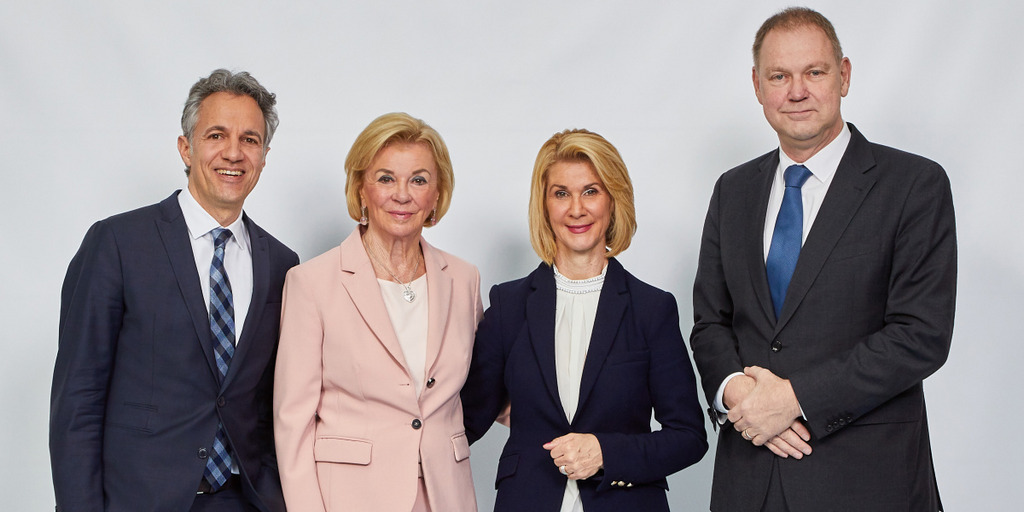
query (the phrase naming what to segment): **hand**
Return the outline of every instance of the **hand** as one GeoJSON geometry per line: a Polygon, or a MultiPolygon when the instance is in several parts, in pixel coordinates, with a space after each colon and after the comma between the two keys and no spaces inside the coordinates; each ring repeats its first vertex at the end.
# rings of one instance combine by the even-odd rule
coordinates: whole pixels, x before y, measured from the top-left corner
{"type": "Polygon", "coordinates": [[[726,409],[730,409],[740,403],[754,388],[756,383],[754,379],[746,375],[738,375],[730,379],[723,392],[722,401],[726,409]]]}
{"type": "Polygon", "coordinates": [[[740,403],[730,409],[728,416],[735,429],[756,446],[760,446],[771,440],[790,427],[800,415],[799,403],[788,380],[782,379],[766,369],[754,366],[744,369],[744,374],[754,379],[755,386],[740,403]]]}
{"type": "Polygon", "coordinates": [[[581,480],[593,476],[603,465],[603,458],[601,448],[598,439],[592,434],[569,433],[544,444],[543,448],[549,451],[555,466],[572,480],[581,480]]]}
{"type": "Polygon", "coordinates": [[[780,457],[784,458],[793,457],[799,460],[804,456],[812,454],[812,449],[809,444],[810,434],[806,427],[797,419],[790,427],[777,436],[768,441],[765,445],[767,448],[780,457]]]}

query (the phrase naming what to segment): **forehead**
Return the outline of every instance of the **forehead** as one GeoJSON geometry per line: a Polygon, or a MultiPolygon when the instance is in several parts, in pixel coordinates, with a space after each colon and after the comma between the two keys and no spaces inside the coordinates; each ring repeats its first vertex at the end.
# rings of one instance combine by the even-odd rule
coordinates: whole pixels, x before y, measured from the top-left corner
{"type": "Polygon", "coordinates": [[[835,60],[832,45],[822,29],[814,25],[802,25],[794,28],[777,28],[770,31],[764,38],[759,58],[761,67],[801,66],[812,63],[823,62],[827,64],[835,64],[835,60]]]}
{"type": "Polygon", "coordinates": [[[552,164],[547,174],[547,180],[550,185],[560,185],[564,186],[581,185],[587,185],[593,183],[603,183],[592,164],[584,160],[575,160],[573,161],[559,161],[552,164]]]}
{"type": "Polygon", "coordinates": [[[227,92],[216,92],[206,97],[200,104],[197,123],[201,126],[209,126],[213,125],[238,128],[244,130],[254,130],[264,135],[265,127],[264,116],[255,100],[251,96],[235,94],[227,92]]]}
{"type": "Polygon", "coordinates": [[[370,166],[370,171],[384,170],[397,171],[409,171],[414,172],[424,170],[432,172],[436,171],[436,164],[432,150],[426,142],[392,142],[380,149],[371,161],[370,166]]]}

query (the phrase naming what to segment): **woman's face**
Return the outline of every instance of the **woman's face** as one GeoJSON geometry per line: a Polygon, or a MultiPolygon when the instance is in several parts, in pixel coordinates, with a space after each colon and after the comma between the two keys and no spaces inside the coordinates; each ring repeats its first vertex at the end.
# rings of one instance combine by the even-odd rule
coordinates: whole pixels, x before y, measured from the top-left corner
{"type": "Polygon", "coordinates": [[[360,195],[362,206],[367,208],[368,228],[385,237],[395,239],[418,238],[426,220],[436,206],[439,195],[437,182],[438,173],[433,155],[428,145],[424,143],[394,143],[383,148],[373,159],[364,174],[360,195]]]}
{"type": "Polygon", "coordinates": [[[546,180],[545,203],[550,225],[554,233],[557,255],[584,254],[603,257],[605,250],[606,234],[611,221],[613,206],[612,199],[590,162],[569,161],[555,163],[548,171],[546,180]]]}

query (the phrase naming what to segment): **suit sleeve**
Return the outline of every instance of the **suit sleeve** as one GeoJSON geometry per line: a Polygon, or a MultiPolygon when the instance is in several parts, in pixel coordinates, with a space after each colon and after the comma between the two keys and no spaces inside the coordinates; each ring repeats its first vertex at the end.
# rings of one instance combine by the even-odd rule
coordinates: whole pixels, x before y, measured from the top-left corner
{"type": "Polygon", "coordinates": [[[469,442],[473,443],[481,438],[495,421],[508,399],[508,394],[504,384],[505,357],[502,343],[501,328],[501,310],[498,286],[493,286],[489,295],[490,305],[484,313],[476,333],[469,373],[461,394],[464,411],[464,421],[469,442]]]}
{"type": "Polygon", "coordinates": [[[58,348],[52,383],[49,434],[51,463],[57,510],[102,512],[104,508],[102,451],[105,413],[109,382],[124,310],[123,285],[119,248],[113,232],[108,225],[98,222],[89,229],[78,252],[70,263],[62,288],[58,348]]]}
{"type": "Polygon", "coordinates": [[[604,463],[604,476],[598,490],[611,489],[611,482],[620,481],[633,483],[657,481],[699,461],[708,449],[703,415],[697,397],[696,380],[679,327],[679,319],[676,301],[670,294],[664,293],[663,300],[658,300],[653,308],[645,308],[642,322],[650,353],[649,387],[655,418],[661,426],[660,430],[635,434],[594,432],[600,444],[604,463]]]}
{"type": "Polygon", "coordinates": [[[722,182],[720,178],[715,187],[707,214],[703,230],[693,294],[694,325],[689,339],[708,405],[713,404],[718,388],[730,374],[743,371],[744,366],[737,351],[738,342],[733,329],[734,302],[727,285],[723,265],[721,241],[720,207],[722,182]]]}
{"type": "Polygon", "coordinates": [[[318,480],[314,451],[317,412],[319,408],[322,389],[322,348],[324,335],[320,309],[306,280],[316,278],[302,273],[298,266],[287,274],[283,291],[281,330],[274,384],[274,424],[277,459],[286,506],[296,509],[296,503],[305,505],[304,511],[325,511],[318,480]]]}
{"type": "Polygon", "coordinates": [[[929,166],[922,169],[909,187],[901,210],[893,213],[900,216],[893,247],[892,264],[885,306],[884,326],[853,347],[821,363],[796,372],[789,378],[813,432],[818,438],[835,433],[838,426],[834,420],[842,417],[845,425],[919,383],[943,365],[949,353],[955,306],[957,254],[954,211],[948,178],[940,165],[930,162],[929,166]]]}

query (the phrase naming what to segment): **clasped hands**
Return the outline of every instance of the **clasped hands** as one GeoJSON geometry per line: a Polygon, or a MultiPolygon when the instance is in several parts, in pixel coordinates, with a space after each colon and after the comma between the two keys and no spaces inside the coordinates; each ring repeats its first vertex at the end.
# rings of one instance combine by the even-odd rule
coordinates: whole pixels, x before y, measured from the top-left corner
{"type": "Polygon", "coordinates": [[[582,480],[593,476],[603,465],[603,458],[599,440],[592,434],[571,433],[554,439],[543,446],[549,453],[560,472],[572,480],[582,480]]]}
{"type": "Polygon", "coordinates": [[[810,433],[800,420],[801,413],[798,401],[789,381],[778,377],[769,370],[755,366],[744,368],[744,375],[735,377],[727,384],[723,397],[723,401],[729,410],[728,417],[737,432],[756,446],[765,446],[778,456],[783,458],[792,457],[798,459],[811,454],[810,433]]]}

